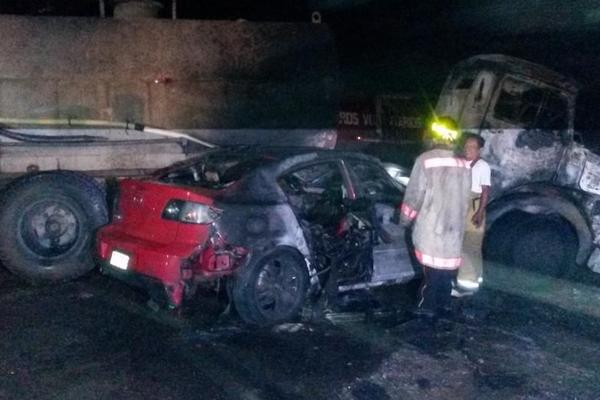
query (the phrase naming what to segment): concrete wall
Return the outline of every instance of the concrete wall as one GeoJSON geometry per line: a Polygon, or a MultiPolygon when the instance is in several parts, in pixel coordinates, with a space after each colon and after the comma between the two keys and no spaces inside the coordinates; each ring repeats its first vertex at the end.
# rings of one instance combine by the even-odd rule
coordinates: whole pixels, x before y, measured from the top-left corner
{"type": "Polygon", "coordinates": [[[320,129],[333,126],[337,101],[336,57],[332,37],[324,25],[302,24],[175,20],[144,20],[132,21],[88,18],[0,16],[0,117],[21,118],[61,118],[65,117],[143,122],[150,125],[176,129],[215,128],[229,129],[246,128],[320,129]]]}

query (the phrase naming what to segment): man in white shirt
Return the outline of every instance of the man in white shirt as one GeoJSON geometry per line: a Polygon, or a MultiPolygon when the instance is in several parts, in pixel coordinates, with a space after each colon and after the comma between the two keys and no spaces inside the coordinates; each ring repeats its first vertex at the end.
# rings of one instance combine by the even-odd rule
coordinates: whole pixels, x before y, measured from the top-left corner
{"type": "Polygon", "coordinates": [[[491,170],[488,163],[480,157],[481,150],[485,143],[484,139],[478,135],[471,134],[466,136],[464,147],[464,156],[471,164],[472,183],[471,188],[471,195],[465,228],[465,232],[463,244],[463,264],[459,270],[455,287],[452,294],[456,297],[472,294],[478,290],[482,280],[483,265],[482,256],[482,246],[485,228],[485,209],[488,202],[491,183],[491,170]]]}

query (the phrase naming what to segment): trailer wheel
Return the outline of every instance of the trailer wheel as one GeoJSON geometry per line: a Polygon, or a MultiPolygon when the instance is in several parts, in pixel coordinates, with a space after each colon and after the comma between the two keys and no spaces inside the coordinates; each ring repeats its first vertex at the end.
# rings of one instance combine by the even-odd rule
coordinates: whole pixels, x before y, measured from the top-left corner
{"type": "Polygon", "coordinates": [[[61,171],[35,174],[24,177],[10,185],[1,195],[0,224],[3,229],[0,235],[0,259],[5,267],[17,275],[34,284],[64,281],[76,278],[90,271],[94,266],[92,250],[96,228],[108,222],[108,215],[104,190],[90,177],[70,171],[61,171]]]}
{"type": "Polygon", "coordinates": [[[289,320],[298,315],[306,297],[308,285],[308,275],[304,261],[301,256],[290,249],[279,249],[270,254],[252,261],[240,271],[234,280],[232,293],[234,304],[241,318],[248,323],[258,325],[268,325],[289,320]]]}

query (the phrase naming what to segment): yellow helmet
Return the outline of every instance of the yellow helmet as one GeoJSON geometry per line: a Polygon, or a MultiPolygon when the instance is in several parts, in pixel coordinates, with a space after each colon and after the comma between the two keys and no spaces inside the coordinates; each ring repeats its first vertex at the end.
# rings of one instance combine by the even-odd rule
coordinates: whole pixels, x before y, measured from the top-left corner
{"type": "Polygon", "coordinates": [[[461,133],[455,120],[450,117],[443,116],[441,117],[437,117],[432,121],[427,133],[427,139],[435,144],[443,144],[450,145],[457,142],[460,137],[461,133]]]}

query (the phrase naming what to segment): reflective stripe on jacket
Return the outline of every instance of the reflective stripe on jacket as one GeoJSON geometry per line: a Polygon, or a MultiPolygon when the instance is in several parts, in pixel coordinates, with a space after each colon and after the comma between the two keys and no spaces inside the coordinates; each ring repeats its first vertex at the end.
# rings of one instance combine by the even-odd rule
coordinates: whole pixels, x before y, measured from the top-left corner
{"type": "Polygon", "coordinates": [[[400,211],[401,217],[405,223],[414,219],[413,236],[413,242],[417,259],[423,264],[437,269],[457,269],[462,263],[461,253],[465,226],[465,222],[471,187],[471,178],[470,165],[468,161],[454,156],[453,152],[449,150],[435,149],[424,153],[418,157],[413,168],[400,211]]]}

